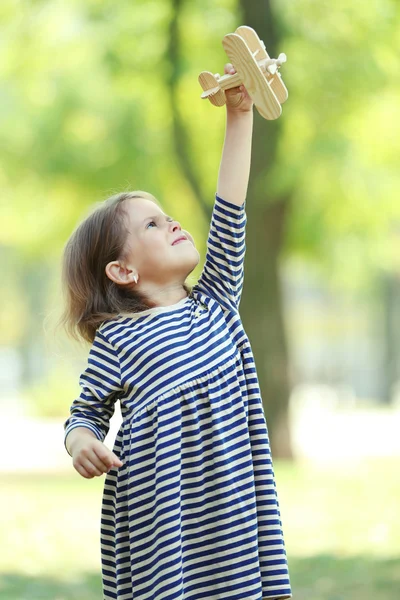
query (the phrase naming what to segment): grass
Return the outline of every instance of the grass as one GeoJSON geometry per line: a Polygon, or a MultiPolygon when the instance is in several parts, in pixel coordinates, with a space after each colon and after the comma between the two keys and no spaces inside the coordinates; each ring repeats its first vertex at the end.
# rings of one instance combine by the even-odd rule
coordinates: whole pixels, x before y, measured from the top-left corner
{"type": "MultiPolygon", "coordinates": [[[[400,495],[400,460],[384,459],[323,469],[275,462],[276,476],[293,590],[295,600],[398,600],[400,587],[400,520],[397,515],[400,495]]],[[[71,466],[71,475],[0,475],[0,527],[3,542],[0,557],[0,600],[101,600],[99,525],[103,479],[86,480],[75,474],[71,466]]]]}

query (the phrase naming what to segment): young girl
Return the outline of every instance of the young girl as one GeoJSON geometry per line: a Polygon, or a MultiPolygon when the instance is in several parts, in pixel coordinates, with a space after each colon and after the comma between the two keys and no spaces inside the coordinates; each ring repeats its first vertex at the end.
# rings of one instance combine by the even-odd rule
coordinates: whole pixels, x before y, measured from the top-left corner
{"type": "MultiPolygon", "coordinates": [[[[101,516],[101,553],[104,600],[260,600],[292,597],[266,423],[252,350],[238,311],[244,279],[246,197],[250,165],[253,107],[251,98],[243,86],[227,92],[227,126],[204,268],[197,284],[191,290],[184,282],[199,262],[199,254],[189,233],[175,220],[164,214],[156,199],[146,192],[121,193],[109,199],[79,226],[66,245],[63,270],[67,296],[65,322],[70,331],[91,342],[87,368],[80,377],[81,393],[71,406],[71,415],[65,423],[65,445],[79,474],[86,479],[106,473],[101,516]],[[103,443],[118,399],[123,419],[112,452],[103,443]]],[[[225,74],[235,71],[228,63],[225,74]]]]}

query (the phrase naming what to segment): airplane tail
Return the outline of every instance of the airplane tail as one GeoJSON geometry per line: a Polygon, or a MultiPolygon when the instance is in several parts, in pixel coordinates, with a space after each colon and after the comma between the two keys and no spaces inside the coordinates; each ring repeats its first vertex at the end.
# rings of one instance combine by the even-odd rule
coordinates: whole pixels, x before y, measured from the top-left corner
{"type": "Polygon", "coordinates": [[[201,86],[204,91],[200,98],[208,98],[213,105],[218,106],[222,106],[226,103],[225,94],[221,88],[219,84],[218,79],[212,73],[207,71],[204,71],[199,75],[198,79],[201,86]]]}

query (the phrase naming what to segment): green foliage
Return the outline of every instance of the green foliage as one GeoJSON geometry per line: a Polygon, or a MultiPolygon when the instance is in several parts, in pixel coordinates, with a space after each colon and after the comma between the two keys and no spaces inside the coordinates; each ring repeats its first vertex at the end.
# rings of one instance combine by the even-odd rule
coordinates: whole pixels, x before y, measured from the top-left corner
{"type": "MultiPolygon", "coordinates": [[[[179,78],[177,96],[171,99],[170,79],[172,67],[168,51],[173,5],[162,0],[111,1],[89,0],[30,1],[2,0],[0,10],[1,37],[0,44],[0,183],[2,191],[0,206],[0,249],[6,276],[2,283],[2,344],[30,343],[23,337],[39,329],[31,323],[42,319],[46,310],[59,309],[63,298],[59,295],[50,307],[45,296],[49,287],[27,281],[27,273],[46,269],[59,279],[59,256],[67,239],[89,205],[123,189],[145,189],[157,195],[168,212],[177,216],[198,242],[198,247],[204,257],[208,224],[174,150],[173,103],[182,118],[189,141],[185,149],[204,195],[212,204],[225,126],[224,110],[201,100],[197,76],[203,69],[222,73],[227,58],[220,43],[223,36],[241,24],[236,0],[182,3],[178,24],[182,45],[177,71],[179,78]],[[24,264],[13,271],[13,260],[24,264]],[[31,298],[40,291],[41,303],[31,298]]],[[[285,37],[281,49],[289,57],[281,72],[290,92],[283,110],[278,161],[266,165],[263,185],[270,197],[290,196],[291,208],[287,225],[285,258],[300,254],[317,262],[342,285],[354,287],[366,282],[377,269],[396,270],[399,266],[400,179],[398,170],[400,42],[398,31],[400,5],[394,0],[353,1],[282,0],[273,2],[275,18],[285,37]]],[[[36,404],[51,412],[53,398],[46,400],[44,391],[36,404]]],[[[198,276],[201,262],[192,279],[198,276]]]]}
{"type": "Polygon", "coordinates": [[[289,98],[283,112],[283,135],[280,141],[280,158],[268,177],[268,184],[279,193],[291,193],[291,207],[286,254],[302,253],[321,263],[344,285],[359,285],[361,280],[380,268],[395,270],[399,268],[398,239],[400,177],[398,169],[398,139],[400,132],[399,106],[400,98],[400,64],[398,59],[400,47],[397,24],[400,16],[399,4],[391,0],[379,0],[366,4],[360,1],[349,3],[344,0],[334,3],[298,0],[274,5],[285,25],[286,37],[284,50],[289,58],[284,70],[284,78],[289,90],[289,98]]]}
{"type": "MultiPolygon", "coordinates": [[[[171,66],[166,54],[172,6],[162,1],[112,2],[41,2],[25,4],[7,0],[2,5],[3,52],[0,65],[2,80],[0,143],[2,168],[0,175],[3,192],[0,214],[2,224],[1,243],[20,248],[28,257],[57,252],[85,206],[123,187],[149,189],[178,207],[177,196],[191,193],[182,179],[172,150],[171,107],[167,84],[171,66]],[[24,215],[23,225],[16,215],[24,215]]],[[[273,193],[290,192],[293,197],[287,251],[305,250],[336,263],[336,246],[348,237],[379,246],[385,244],[389,223],[399,216],[397,199],[399,190],[397,141],[400,134],[398,38],[396,26],[399,15],[399,5],[392,0],[327,3],[310,0],[274,3],[276,18],[281,22],[286,35],[284,47],[289,59],[282,72],[290,93],[282,117],[283,133],[278,164],[266,166],[266,182],[273,193]]],[[[219,40],[239,24],[234,0],[217,3],[184,3],[179,21],[182,46],[178,104],[190,137],[190,154],[206,194],[214,194],[224,123],[222,111],[199,99],[198,73],[204,69],[221,72],[226,58],[219,40]]]]}

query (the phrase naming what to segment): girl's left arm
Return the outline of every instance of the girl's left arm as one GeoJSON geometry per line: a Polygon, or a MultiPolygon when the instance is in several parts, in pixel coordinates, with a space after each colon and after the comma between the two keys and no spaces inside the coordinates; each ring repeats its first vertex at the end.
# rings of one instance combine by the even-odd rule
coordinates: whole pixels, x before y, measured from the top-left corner
{"type": "MultiPolygon", "coordinates": [[[[219,172],[217,187],[217,195],[221,198],[238,206],[242,206],[246,198],[250,169],[253,122],[253,102],[243,85],[226,91],[226,131],[219,172]]],[[[224,69],[226,73],[234,73],[235,71],[231,64],[227,64],[224,69]]]]}
{"type": "MultiPolygon", "coordinates": [[[[246,219],[245,204],[249,176],[253,120],[252,101],[246,90],[238,87],[226,91],[226,104],[226,133],[219,174],[216,197],[213,209],[208,239],[205,265],[196,287],[207,294],[213,296],[226,310],[238,310],[244,279],[245,234],[246,219]]],[[[231,72],[232,64],[225,66],[225,73],[231,72]]]]}

